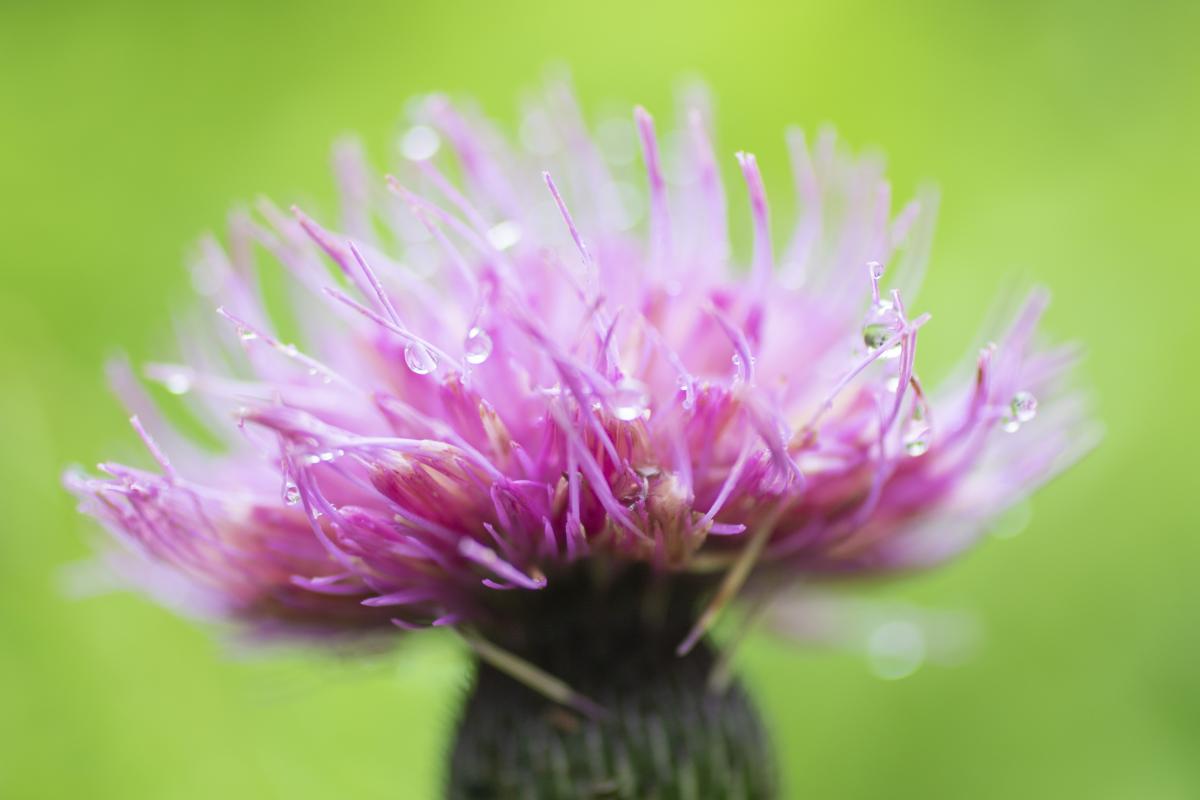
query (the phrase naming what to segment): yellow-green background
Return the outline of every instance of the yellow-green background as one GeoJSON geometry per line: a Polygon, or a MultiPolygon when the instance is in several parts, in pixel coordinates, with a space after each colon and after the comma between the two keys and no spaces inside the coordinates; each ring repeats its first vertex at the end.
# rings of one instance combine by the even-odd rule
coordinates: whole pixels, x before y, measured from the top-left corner
{"type": "Polygon", "coordinates": [[[945,192],[934,262],[918,306],[936,316],[923,339],[922,364],[937,366],[956,354],[1006,275],[1033,276],[1056,293],[1048,328],[1090,345],[1086,373],[1109,431],[1100,451],[1037,497],[1033,525],[1017,539],[988,542],[957,565],[881,594],[977,613],[987,637],[974,661],[956,669],[930,667],[901,682],[878,681],[856,656],[811,652],[758,637],[741,661],[774,727],[791,797],[1186,798],[1200,797],[1200,489],[1197,435],[1200,199],[1200,5],[1191,2],[739,3],[723,8],[690,2],[292,3],[75,3],[3,1],[0,23],[0,798],[433,797],[452,709],[465,673],[456,644],[438,637],[361,665],[297,656],[239,661],[206,632],[128,594],[74,602],[60,591],[60,566],[85,556],[89,531],[57,483],[63,465],[136,452],[121,411],[102,389],[101,357],[122,345],[135,357],[164,356],[170,314],[186,298],[182,254],[199,233],[219,225],[230,202],[265,192],[279,199],[332,196],[326,170],[329,141],[347,129],[361,132],[377,158],[386,152],[407,95],[437,88],[470,95],[511,125],[518,95],[554,61],[569,64],[589,112],[637,101],[667,116],[675,80],[692,72],[706,76],[719,100],[721,151],[756,150],[779,205],[789,205],[781,130],[831,119],[852,143],[884,147],[901,192],[928,176],[945,192]]]}

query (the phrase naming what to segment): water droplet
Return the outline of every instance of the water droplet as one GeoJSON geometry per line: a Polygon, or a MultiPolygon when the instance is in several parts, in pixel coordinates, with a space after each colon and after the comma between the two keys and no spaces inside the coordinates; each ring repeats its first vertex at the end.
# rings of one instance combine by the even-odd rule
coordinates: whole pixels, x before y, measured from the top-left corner
{"type": "Polygon", "coordinates": [[[493,348],[493,343],[489,334],[480,327],[472,327],[468,332],[464,344],[465,358],[468,363],[477,365],[485,362],[491,355],[493,348]]]}
{"type": "Polygon", "coordinates": [[[927,418],[925,409],[919,397],[910,417],[903,428],[902,439],[904,450],[911,457],[918,457],[923,455],[928,451],[932,441],[932,430],[927,418]]]}
{"type": "Polygon", "coordinates": [[[295,482],[288,478],[284,484],[282,493],[285,504],[289,505],[296,505],[300,499],[300,492],[295,482]]]}
{"type": "Polygon", "coordinates": [[[914,422],[910,424],[904,435],[904,447],[906,454],[912,457],[918,457],[925,454],[929,449],[932,436],[932,432],[928,425],[914,422]]]}
{"type": "Polygon", "coordinates": [[[173,372],[165,379],[165,387],[169,393],[176,395],[181,395],[189,391],[192,387],[192,380],[190,375],[184,372],[173,372]]]}
{"type": "MultiPolygon", "coordinates": [[[[869,350],[874,351],[881,347],[890,339],[901,331],[903,327],[899,315],[890,301],[882,300],[873,304],[864,321],[862,332],[864,343],[869,350]]],[[[881,358],[891,359],[899,356],[900,348],[898,344],[881,354],[881,358]]]]}
{"type": "Polygon", "coordinates": [[[1021,425],[1030,421],[1036,417],[1038,402],[1034,395],[1027,391],[1018,391],[1009,403],[1001,420],[1002,429],[1007,432],[1015,432],[1020,429],[1021,425]]]}
{"type": "Polygon", "coordinates": [[[258,338],[256,333],[251,329],[239,326],[237,328],[237,335],[242,342],[249,342],[258,338]]]}
{"type": "Polygon", "coordinates": [[[743,364],[743,360],[739,353],[734,353],[731,357],[731,361],[734,367],[734,374],[733,379],[735,383],[739,383],[744,382],[747,378],[749,373],[749,369],[755,365],[757,360],[755,356],[750,357],[748,366],[743,364]]]}
{"type": "Polygon", "coordinates": [[[695,395],[694,386],[691,380],[685,376],[680,376],[677,381],[677,385],[679,389],[683,394],[681,405],[684,410],[691,410],[695,404],[695,395]]]}
{"type": "Polygon", "coordinates": [[[437,359],[427,348],[415,342],[411,342],[405,347],[404,356],[406,364],[411,371],[418,375],[427,375],[437,367],[437,359]]]}
{"type": "Polygon", "coordinates": [[[925,659],[926,647],[924,634],[916,624],[902,620],[894,620],[880,625],[870,634],[867,644],[867,654],[871,670],[877,677],[887,680],[897,680],[907,677],[915,672],[925,659]]]}
{"type": "Polygon", "coordinates": [[[440,137],[434,129],[424,125],[416,125],[409,129],[401,139],[400,148],[402,155],[411,160],[427,160],[433,157],[440,147],[440,137]]]}
{"type": "Polygon", "coordinates": [[[618,383],[610,399],[610,403],[614,415],[619,419],[625,421],[631,421],[641,416],[645,411],[649,402],[648,388],[643,383],[635,379],[626,378],[618,383]]]}
{"type": "Polygon", "coordinates": [[[877,281],[882,278],[884,271],[883,265],[879,262],[875,261],[870,261],[867,265],[870,271],[871,276],[877,281]]]}
{"type": "Polygon", "coordinates": [[[520,226],[515,221],[507,220],[499,223],[489,229],[486,234],[489,243],[495,248],[502,251],[511,247],[520,241],[522,234],[520,226]]]}
{"type": "Polygon", "coordinates": [[[309,376],[319,379],[321,383],[328,384],[332,382],[332,375],[327,371],[317,367],[310,367],[307,371],[309,376]]]}
{"type": "Polygon", "coordinates": [[[1037,411],[1038,402],[1032,394],[1026,391],[1020,391],[1015,394],[1010,404],[1010,409],[1017,420],[1022,423],[1028,422],[1035,418],[1037,411]]]}
{"type": "Polygon", "coordinates": [[[308,454],[303,459],[306,464],[315,465],[322,463],[329,463],[336,459],[345,455],[344,449],[335,449],[308,454]]]}

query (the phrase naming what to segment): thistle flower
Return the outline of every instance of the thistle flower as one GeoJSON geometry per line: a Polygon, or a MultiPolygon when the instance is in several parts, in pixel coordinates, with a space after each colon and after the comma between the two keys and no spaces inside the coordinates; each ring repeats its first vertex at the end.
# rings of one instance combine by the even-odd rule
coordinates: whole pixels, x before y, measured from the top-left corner
{"type": "MultiPolygon", "coordinates": [[[[910,570],[938,563],[970,544],[991,519],[1078,456],[1088,423],[1082,402],[1061,387],[1077,354],[1072,347],[1038,348],[1033,335],[1047,298],[1037,291],[961,377],[932,392],[917,376],[917,342],[930,317],[909,308],[928,253],[936,203],[927,192],[895,213],[878,162],[848,157],[825,132],[811,150],[800,132],[788,134],[799,212],[779,250],[756,157],[738,153],[754,240],[747,270],[735,262],[726,232],[726,199],[702,101],[662,146],[650,115],[637,108],[632,129],[607,124],[608,153],[589,136],[569,95],[556,89],[522,123],[523,152],[514,152],[487,124],[438,97],[422,100],[403,139],[401,175],[377,181],[353,142],[335,150],[342,219],[327,226],[296,207],[287,215],[266,201],[232,216],[226,246],[206,238],[193,268],[198,290],[219,308],[211,321],[189,322],[181,338],[188,365],[151,365],[145,370],[223,439],[219,454],[194,445],[169,427],[122,364],[113,379],[158,470],[102,463],[103,479],[69,471],[65,484],[128,549],[114,561],[132,580],[187,611],[231,618],[263,634],[319,634],[450,626],[462,631],[486,662],[559,701],[596,716],[615,679],[596,674],[595,664],[661,664],[695,650],[708,659],[704,635],[720,611],[746,587],[910,570]],[[263,253],[286,270],[285,303],[270,303],[257,275],[263,253]],[[638,178],[623,149],[635,131],[648,188],[644,200],[630,188],[638,178]],[[650,626],[646,598],[669,596],[650,626]],[[654,630],[629,646],[629,629],[654,630]]],[[[460,748],[456,771],[499,769],[476,748],[460,748]]],[[[546,781],[575,779],[570,759],[546,781]]]]}

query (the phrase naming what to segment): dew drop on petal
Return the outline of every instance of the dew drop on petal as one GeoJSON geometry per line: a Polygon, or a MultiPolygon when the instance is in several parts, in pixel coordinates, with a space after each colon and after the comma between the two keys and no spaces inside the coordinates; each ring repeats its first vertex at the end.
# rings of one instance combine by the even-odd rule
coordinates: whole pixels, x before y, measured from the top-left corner
{"type": "Polygon", "coordinates": [[[464,345],[465,358],[468,363],[477,365],[485,362],[491,355],[493,348],[493,343],[489,334],[480,327],[472,327],[468,332],[464,345]]]}
{"type": "Polygon", "coordinates": [[[420,375],[426,375],[433,371],[437,365],[436,357],[425,347],[415,342],[411,342],[405,346],[404,355],[406,364],[413,373],[420,375]]]}
{"type": "Polygon", "coordinates": [[[649,403],[648,388],[641,382],[635,379],[627,378],[619,382],[610,398],[610,403],[614,416],[623,421],[631,421],[636,419],[644,413],[649,403]]]}
{"type": "Polygon", "coordinates": [[[1029,422],[1036,417],[1038,403],[1036,398],[1030,392],[1024,391],[1019,391],[1014,396],[1010,404],[1010,408],[1013,415],[1018,422],[1023,423],[1029,422]]]}
{"type": "Polygon", "coordinates": [[[321,383],[328,384],[332,382],[332,375],[328,372],[322,369],[315,367],[310,367],[307,371],[310,376],[319,379],[321,383]]]}
{"type": "Polygon", "coordinates": [[[693,383],[688,377],[680,376],[677,381],[678,390],[684,394],[681,403],[681,407],[685,410],[691,410],[695,404],[695,393],[693,383]]]}
{"type": "Polygon", "coordinates": [[[284,484],[282,493],[284,502],[289,506],[298,504],[300,497],[300,492],[295,482],[288,478],[284,484]]]}
{"type": "Polygon", "coordinates": [[[402,138],[400,144],[401,153],[408,159],[416,161],[428,160],[434,156],[440,147],[440,137],[434,129],[424,125],[416,125],[409,129],[402,138]]]}
{"type": "Polygon", "coordinates": [[[1034,395],[1026,391],[1018,391],[1006,407],[1001,419],[1001,426],[1004,431],[1011,433],[1018,431],[1023,424],[1033,420],[1036,416],[1038,403],[1034,395]]]}
{"type": "Polygon", "coordinates": [[[905,452],[911,457],[918,457],[923,455],[929,450],[932,440],[933,433],[922,404],[918,403],[913,410],[912,414],[905,424],[902,433],[902,441],[905,452]]]}
{"type": "Polygon", "coordinates": [[[924,634],[916,624],[902,620],[893,620],[880,625],[870,634],[867,644],[867,655],[871,670],[877,677],[887,680],[897,680],[907,677],[915,672],[925,659],[926,647],[924,634]]]}
{"type": "MultiPolygon", "coordinates": [[[[890,301],[882,300],[873,304],[864,321],[862,332],[863,342],[869,350],[873,351],[881,347],[890,339],[902,330],[902,324],[899,316],[890,301]]],[[[881,354],[882,358],[891,359],[899,356],[901,348],[897,345],[881,354]]]]}
{"type": "Polygon", "coordinates": [[[929,449],[933,432],[925,423],[915,421],[910,423],[904,435],[903,443],[906,454],[912,457],[918,457],[925,454],[929,449]]]}

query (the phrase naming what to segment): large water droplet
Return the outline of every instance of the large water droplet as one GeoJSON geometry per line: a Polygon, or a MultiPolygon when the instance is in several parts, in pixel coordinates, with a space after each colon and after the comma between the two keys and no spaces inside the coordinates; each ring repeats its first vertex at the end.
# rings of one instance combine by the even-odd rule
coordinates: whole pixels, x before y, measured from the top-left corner
{"type": "MultiPolygon", "coordinates": [[[[881,347],[890,339],[901,331],[903,326],[898,313],[890,301],[882,300],[873,304],[864,321],[862,332],[864,343],[869,350],[874,351],[881,347]]],[[[891,359],[899,356],[900,348],[898,344],[881,354],[881,358],[891,359]]]]}
{"type": "Polygon", "coordinates": [[[437,367],[437,360],[433,353],[423,346],[415,342],[411,342],[405,346],[404,355],[406,364],[413,373],[420,375],[427,375],[437,367]]]}
{"type": "Polygon", "coordinates": [[[649,402],[648,388],[643,383],[635,379],[625,378],[619,382],[610,398],[610,403],[614,416],[623,421],[632,421],[644,414],[649,402]]]}
{"type": "Polygon", "coordinates": [[[472,327],[468,332],[464,345],[465,358],[468,363],[477,365],[485,362],[491,355],[493,348],[493,343],[489,334],[480,327],[472,327]]]}
{"type": "Polygon", "coordinates": [[[887,680],[896,680],[904,678],[914,673],[925,659],[926,647],[924,634],[916,624],[902,620],[894,620],[880,625],[871,633],[867,643],[867,654],[872,672],[880,678],[887,680]]]}
{"type": "Polygon", "coordinates": [[[1038,404],[1036,397],[1028,391],[1018,391],[1013,397],[1007,407],[1001,419],[1001,428],[1007,432],[1016,432],[1023,424],[1033,420],[1036,416],[1038,404]]]}
{"type": "Polygon", "coordinates": [[[300,499],[300,492],[295,482],[289,478],[285,480],[282,494],[285,504],[290,505],[296,505],[300,499]]]}

